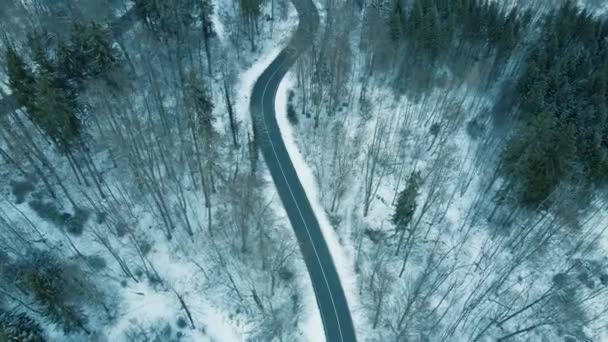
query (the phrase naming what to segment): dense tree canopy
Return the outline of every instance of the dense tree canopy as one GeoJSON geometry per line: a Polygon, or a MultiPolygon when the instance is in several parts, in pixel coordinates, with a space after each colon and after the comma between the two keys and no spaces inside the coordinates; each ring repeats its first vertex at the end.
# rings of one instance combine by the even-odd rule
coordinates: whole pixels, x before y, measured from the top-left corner
{"type": "Polygon", "coordinates": [[[78,81],[107,73],[117,64],[118,58],[118,53],[112,46],[106,30],[100,25],[94,22],[86,23],[75,22],[73,25],[70,40],[60,45],[59,53],[59,68],[63,77],[78,81]]]}
{"type": "Polygon", "coordinates": [[[561,182],[571,176],[576,183],[604,180],[608,172],[608,126],[607,122],[608,94],[608,26],[604,20],[593,15],[590,10],[578,8],[574,1],[568,1],[546,15],[541,23],[539,41],[529,46],[523,44],[524,31],[531,21],[531,11],[494,1],[476,0],[420,0],[404,1],[396,0],[385,22],[390,39],[404,60],[400,65],[395,81],[396,88],[423,91],[436,83],[435,75],[442,65],[448,66],[456,74],[464,70],[462,60],[483,59],[493,55],[495,67],[508,60],[517,44],[525,49],[522,71],[516,83],[514,98],[509,99],[511,109],[522,114],[521,120],[523,132],[516,133],[505,150],[503,170],[517,190],[517,197],[524,203],[535,205],[545,200],[561,182]]]}
{"type": "Polygon", "coordinates": [[[61,151],[67,152],[80,135],[80,123],[77,116],[78,108],[76,99],[85,81],[97,77],[105,77],[119,64],[118,52],[113,47],[105,28],[95,22],[83,23],[75,21],[68,39],[62,40],[53,37],[41,30],[31,32],[28,36],[28,44],[32,65],[28,65],[23,57],[13,48],[9,47],[5,52],[10,87],[20,104],[25,106],[33,122],[48,134],[51,139],[61,151]]]}
{"type": "Polygon", "coordinates": [[[43,72],[37,77],[29,110],[31,119],[48,134],[60,150],[64,151],[69,150],[71,144],[76,141],[80,133],[80,124],[75,112],[75,105],[62,89],[57,87],[57,83],[53,76],[47,72],[43,72]]]}
{"type": "Polygon", "coordinates": [[[608,90],[608,46],[606,42],[608,27],[606,21],[594,17],[586,10],[577,8],[572,1],[566,1],[562,7],[548,15],[544,23],[540,41],[533,48],[525,64],[525,68],[517,83],[517,96],[516,103],[520,104],[524,120],[530,122],[523,133],[512,139],[505,155],[507,173],[525,181],[523,197],[526,202],[537,203],[545,199],[560,181],[570,174],[573,166],[582,171],[577,182],[602,181],[608,174],[608,126],[607,120],[608,90]]]}
{"type": "Polygon", "coordinates": [[[542,201],[548,196],[563,177],[570,172],[577,151],[575,126],[571,124],[560,123],[555,115],[551,113],[542,113],[532,117],[524,132],[515,139],[509,146],[505,154],[505,164],[508,173],[524,183],[523,198],[524,202],[533,204],[542,201]]]}
{"type": "MultiPolygon", "coordinates": [[[[521,36],[523,29],[530,20],[530,12],[524,12],[515,8],[510,9],[503,2],[479,0],[416,0],[410,1],[396,0],[385,12],[390,14],[384,19],[389,37],[390,46],[378,45],[379,50],[396,50],[404,61],[396,63],[404,65],[397,79],[397,88],[427,88],[437,70],[437,63],[443,64],[454,69],[462,68],[462,61],[491,56],[496,56],[497,62],[503,62],[511,53],[521,36]],[[416,65],[420,75],[411,75],[417,72],[411,65],[416,65]],[[423,82],[419,82],[421,78],[427,78],[423,82]]],[[[394,60],[394,54],[388,54],[384,51],[378,51],[377,55],[394,60]]],[[[373,32],[375,38],[379,32],[373,32]]]]}
{"type": "Polygon", "coordinates": [[[44,342],[45,340],[42,330],[37,322],[36,322],[26,315],[22,313],[13,313],[0,310],[0,341],[5,342],[44,342]]]}
{"type": "Polygon", "coordinates": [[[9,84],[18,101],[23,104],[27,103],[30,98],[32,97],[34,81],[34,77],[30,69],[13,48],[8,48],[5,54],[5,58],[9,79],[9,84]]]}
{"type": "MultiPolygon", "coordinates": [[[[33,250],[27,258],[10,261],[6,264],[0,265],[0,278],[9,286],[17,287],[24,294],[32,298],[41,315],[50,322],[58,326],[67,333],[81,332],[88,332],[87,326],[88,318],[83,312],[83,306],[94,302],[95,287],[89,283],[84,275],[75,265],[63,263],[53,254],[47,251],[33,250]]],[[[39,338],[31,341],[42,341],[40,334],[36,334],[39,338]]],[[[36,325],[30,325],[33,332],[36,332],[36,325]]]]}
{"type": "Polygon", "coordinates": [[[211,1],[207,0],[198,1],[186,0],[162,1],[164,0],[132,0],[135,4],[138,16],[143,20],[147,27],[155,33],[158,37],[165,38],[179,38],[196,23],[197,19],[201,21],[205,34],[210,36],[213,32],[210,17],[213,12],[213,5],[211,1]]]}

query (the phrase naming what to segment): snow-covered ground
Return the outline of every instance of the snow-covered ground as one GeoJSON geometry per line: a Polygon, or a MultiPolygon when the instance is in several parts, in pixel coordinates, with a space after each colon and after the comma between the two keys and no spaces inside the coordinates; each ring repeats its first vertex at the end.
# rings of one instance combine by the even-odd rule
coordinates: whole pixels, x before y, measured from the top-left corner
{"type": "MultiPolygon", "coordinates": [[[[288,90],[292,88],[295,83],[294,77],[292,72],[288,72],[282,81],[278,89],[276,97],[276,107],[277,121],[287,150],[290,156],[292,162],[316,216],[338,272],[339,277],[348,302],[349,308],[353,317],[353,323],[356,327],[363,323],[363,319],[361,316],[361,306],[356,288],[356,275],[354,274],[353,247],[344,245],[344,241],[340,242],[340,238],[334,230],[324,209],[319,200],[318,187],[316,179],[313,171],[305,161],[295,141],[293,129],[287,117],[288,90]]],[[[310,341],[317,341],[318,339],[310,339],[310,341]]],[[[322,323],[318,320],[318,324],[322,323]]]]}
{"type": "Polygon", "coordinates": [[[567,337],[583,338],[575,323],[545,328],[548,319],[580,323],[585,335],[596,340],[606,340],[606,319],[602,312],[608,301],[604,291],[594,287],[608,279],[593,265],[606,265],[606,257],[595,246],[608,239],[605,232],[608,215],[600,195],[580,218],[581,225],[559,222],[556,215],[542,211],[519,210],[497,203],[496,193],[503,181],[494,172],[505,136],[493,129],[490,114],[497,95],[492,89],[482,89],[472,76],[464,83],[450,88],[430,91],[419,98],[396,94],[392,88],[372,80],[363,97],[365,106],[360,101],[362,72],[356,68],[364,63],[355,63],[348,100],[335,111],[329,110],[327,97],[314,106],[309,99],[307,113],[302,113],[301,85],[293,76],[282,84],[277,102],[284,111],[286,91],[293,90],[298,122],[294,127],[283,114],[280,124],[291,154],[311,199],[318,199],[321,206],[314,208],[324,220],[324,232],[333,252],[337,252],[341,275],[354,295],[356,330],[362,341],[392,341],[399,333],[401,339],[425,340],[490,340],[527,328],[527,324],[541,324],[539,328],[517,336],[515,340],[554,340],[567,337]],[[417,201],[418,205],[410,227],[405,230],[403,246],[399,241],[400,233],[391,222],[397,194],[402,190],[413,172],[420,172],[422,182],[417,201]],[[574,305],[564,309],[560,296],[567,291],[573,291],[583,312],[588,316],[602,319],[579,322],[574,305]],[[498,328],[491,322],[495,317],[505,317],[528,304],[530,308],[498,328]],[[532,305],[535,299],[542,299],[555,311],[532,305]],[[365,214],[366,182],[370,182],[369,209],[365,214]],[[561,276],[569,279],[566,286],[560,282],[561,276]],[[374,154],[376,144],[380,144],[379,153],[374,154]],[[591,279],[586,284],[579,279],[591,279]],[[382,138],[374,141],[376,133],[382,138]]]}
{"type": "MultiPolygon", "coordinates": [[[[164,152],[170,161],[161,169],[151,171],[152,177],[156,177],[169,211],[177,223],[171,240],[167,239],[163,222],[165,216],[158,206],[158,198],[137,183],[135,163],[121,147],[118,138],[128,131],[123,127],[113,127],[104,121],[121,111],[103,107],[100,123],[87,116],[88,143],[95,165],[103,176],[106,198],[100,198],[93,185],[86,187],[77,183],[69,164],[50,144],[36,135],[35,143],[40,145],[78,205],[91,210],[80,235],[67,234],[41,211],[34,210],[32,203],[39,197],[56,205],[58,214],[76,216],[63,194],[55,202],[38,189],[24,191],[24,201],[13,207],[8,201],[15,201],[10,184],[2,189],[6,200],[0,204],[0,217],[24,227],[36,227],[27,231],[27,236],[34,236],[39,231],[45,242],[68,260],[86,269],[87,277],[105,292],[112,304],[107,316],[84,305],[93,334],[66,334],[50,323],[46,329],[51,340],[74,341],[90,340],[99,341],[147,340],[180,341],[232,341],[259,340],[322,341],[323,331],[311,284],[294,235],[263,162],[258,162],[260,201],[238,203],[244,194],[231,194],[231,185],[238,191],[246,191],[249,169],[247,136],[250,131],[249,100],[254,82],[285,44],[297,23],[297,14],[290,4],[285,18],[275,20],[273,29],[265,19],[270,5],[264,7],[255,51],[234,46],[236,38],[245,39],[237,30],[239,26],[233,1],[217,1],[213,21],[217,35],[212,52],[221,61],[209,86],[214,103],[215,129],[221,134],[221,172],[243,183],[242,187],[224,182],[212,197],[215,202],[211,215],[213,226],[208,226],[209,215],[200,187],[187,177],[184,166],[184,179],[166,174],[172,161],[181,167],[180,142],[177,137],[160,145],[153,141],[159,132],[151,119],[144,118],[151,90],[145,89],[124,103],[128,115],[138,124],[139,142],[153,153],[173,145],[177,150],[164,152]],[[239,133],[239,147],[232,147],[225,100],[223,74],[233,78],[228,82],[239,133]],[[244,234],[236,219],[246,209],[251,209],[254,217],[248,216],[249,234],[257,236],[249,244],[250,252],[242,252],[238,235],[244,234]],[[100,269],[90,270],[82,258],[94,260],[100,269]],[[187,234],[186,226],[194,230],[194,236],[187,234]]],[[[144,27],[136,26],[135,31],[127,34],[123,43],[141,49],[130,56],[137,67],[162,60],[162,51],[137,39],[144,27]]],[[[170,90],[162,94],[164,108],[172,115],[179,101],[170,90]]],[[[4,179],[28,182],[16,176],[10,166],[3,167],[4,179]]],[[[91,111],[100,109],[98,101],[91,104],[91,111]]]]}
{"type": "MultiPolygon", "coordinates": [[[[577,222],[565,222],[552,212],[520,210],[501,204],[494,195],[503,181],[492,172],[504,137],[492,132],[489,114],[497,94],[466,83],[449,91],[435,90],[418,99],[400,95],[379,82],[369,85],[363,98],[368,107],[360,105],[362,56],[355,57],[348,99],[337,112],[328,113],[326,100],[309,108],[294,127],[287,119],[290,89],[295,92],[294,105],[299,110],[301,102],[296,66],[281,83],[276,98],[278,120],[288,151],[317,216],[342,281],[360,341],[394,340],[400,329],[402,340],[473,340],[486,326],[492,339],[547,320],[560,321],[560,329],[540,329],[520,336],[521,340],[548,341],[579,338],[583,335],[599,341],[608,340],[607,320],[597,320],[608,306],[604,289],[608,278],[606,264],[608,249],[608,210],[604,198],[595,197],[577,222]],[[396,196],[416,170],[423,178],[411,227],[404,231],[405,243],[398,248],[400,235],[391,222],[396,196]],[[531,304],[546,293],[552,294],[543,305],[497,327],[493,321],[531,304]],[[374,178],[369,176],[371,162],[376,166],[374,178]],[[378,155],[373,152],[376,143],[382,146],[378,155]],[[374,142],[374,131],[383,139],[374,142]]],[[[93,333],[66,335],[52,323],[46,329],[52,341],[121,341],[137,335],[141,340],[222,341],[264,340],[323,341],[323,328],[309,278],[287,218],[263,162],[258,161],[259,192],[251,203],[237,201],[248,198],[249,152],[246,139],[251,130],[249,110],[250,93],[257,78],[282,49],[298,20],[291,4],[285,19],[275,20],[273,29],[266,18],[260,22],[260,37],[252,53],[247,42],[235,47],[235,40],[247,40],[238,30],[234,0],[219,0],[212,20],[217,34],[214,56],[221,62],[209,84],[217,118],[215,126],[222,137],[219,176],[229,175],[228,185],[213,195],[213,238],[208,231],[208,214],[200,189],[187,177],[176,183],[154,156],[146,161],[159,167],[151,170],[177,223],[171,242],[164,235],[163,215],[150,191],[142,190],[129,150],[117,137],[128,135],[131,130],[108,125],[98,129],[94,117],[86,117],[90,152],[111,196],[100,198],[93,185],[80,185],[69,163],[44,138],[33,138],[78,204],[90,212],[82,234],[69,234],[47,214],[77,216],[61,191],[53,201],[38,180],[34,190],[26,190],[24,202],[16,204],[14,180],[30,184],[2,159],[3,199],[0,203],[0,242],[14,255],[23,238],[52,251],[79,267],[109,299],[107,313],[85,307],[93,333]],[[223,87],[223,76],[235,78],[229,82],[239,133],[239,147],[232,148],[223,87]],[[239,216],[248,205],[253,213],[245,223],[253,236],[247,253],[241,250],[239,216]],[[34,208],[37,202],[52,201],[58,208],[34,208]],[[195,231],[193,238],[186,233],[187,220],[195,231]],[[23,230],[21,237],[11,232],[16,226],[23,230]],[[268,260],[258,260],[266,251],[268,260]]],[[[138,137],[123,143],[162,151],[163,145],[179,146],[179,139],[155,142],[154,125],[149,125],[143,99],[157,98],[153,90],[145,89],[121,109],[101,106],[100,119],[138,118],[138,137]]],[[[175,149],[158,154],[188,173],[175,149]]],[[[179,102],[172,92],[163,93],[163,104],[171,111],[179,102]]],[[[154,46],[141,55],[133,54],[133,60],[142,64],[149,58],[155,62],[154,46]]],[[[140,28],[126,38],[125,44],[136,44],[140,28]]],[[[12,156],[27,166],[21,154],[12,156]]],[[[561,210],[573,210],[565,203],[561,210]]]]}
{"type": "MultiPolygon", "coordinates": [[[[276,34],[256,60],[248,67],[243,69],[239,74],[239,80],[237,84],[237,95],[235,108],[241,125],[245,127],[251,127],[251,117],[249,108],[252,91],[255,83],[263,72],[279,54],[286,45],[287,41],[295,30],[297,23],[297,11],[290,5],[289,20],[276,28],[276,34]]],[[[302,310],[304,315],[300,327],[304,341],[324,341],[325,337],[321,319],[312,288],[311,282],[304,264],[300,261],[299,280],[304,292],[304,306],[302,310]]],[[[274,187],[270,174],[265,171],[265,178],[269,185],[267,190],[268,196],[274,197],[275,211],[281,214],[284,228],[288,228],[290,224],[274,187]]],[[[281,118],[281,103],[285,103],[283,97],[284,87],[277,91],[277,116],[281,118]]],[[[295,235],[291,234],[291,238],[295,239],[295,235]]],[[[294,232],[290,228],[289,233],[294,232]]]]}

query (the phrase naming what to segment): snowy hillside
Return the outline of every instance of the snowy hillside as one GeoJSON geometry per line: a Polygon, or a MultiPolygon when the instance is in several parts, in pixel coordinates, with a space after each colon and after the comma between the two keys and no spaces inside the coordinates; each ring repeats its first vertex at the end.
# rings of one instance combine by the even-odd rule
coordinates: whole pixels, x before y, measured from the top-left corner
{"type": "MultiPolygon", "coordinates": [[[[315,50],[293,70],[290,86],[284,90],[288,99],[286,112],[298,146],[315,177],[320,200],[342,245],[336,250],[350,257],[342,273],[356,273],[355,303],[359,303],[357,334],[366,341],[503,341],[606,340],[608,336],[606,327],[608,216],[604,187],[600,185],[592,192],[578,181],[563,180],[538,203],[522,205],[517,202],[529,190],[514,188],[514,181],[504,169],[505,148],[520,137],[522,109],[513,105],[512,85],[526,69],[527,59],[548,8],[532,8],[503,6],[489,7],[487,16],[495,10],[506,18],[505,26],[520,20],[511,37],[499,37],[510,45],[492,47],[493,36],[478,42],[458,31],[462,16],[451,19],[459,4],[439,1],[370,2],[360,13],[348,3],[335,3],[326,16],[337,18],[322,33],[315,50]],[[438,47],[409,45],[417,33],[425,45],[424,28],[408,27],[437,14],[447,24],[437,24],[437,36],[456,30],[455,38],[434,38],[439,49],[427,58],[424,50],[438,47]],[[414,19],[418,9],[423,18],[414,19]]],[[[547,174],[557,166],[541,164],[547,174]]],[[[530,153],[549,153],[538,149],[530,153]]]]}
{"type": "MultiPolygon", "coordinates": [[[[131,10],[134,3],[115,1],[115,11],[95,12],[95,4],[84,1],[32,2],[23,6],[18,2],[3,3],[3,15],[22,25],[6,29],[2,53],[11,47],[14,59],[2,77],[7,94],[18,89],[10,78],[19,67],[36,80],[46,76],[48,90],[37,84],[33,95],[24,96],[25,108],[2,116],[3,198],[1,206],[0,313],[8,315],[0,321],[0,340],[6,329],[26,329],[23,323],[8,318],[23,314],[41,329],[39,335],[50,341],[178,341],[317,340],[322,329],[309,280],[298,247],[263,162],[254,157],[249,112],[249,96],[255,80],[284,45],[297,24],[296,12],[286,0],[260,6],[259,18],[242,19],[239,7],[229,1],[203,2],[203,7],[192,8],[191,22],[176,22],[171,15],[143,14],[118,38],[106,31],[105,24],[131,10]],[[71,131],[44,119],[47,110],[59,112],[64,93],[78,121],[71,131]],[[77,49],[97,49],[85,73],[77,69],[78,59],[69,60],[72,46],[76,55],[77,49]],[[56,102],[28,102],[52,93],[56,102]],[[243,26],[244,20],[256,20],[255,28],[243,26]],[[42,18],[39,23],[27,22],[26,16],[42,18]]],[[[170,7],[145,9],[164,12],[170,7]]]]}
{"type": "Polygon", "coordinates": [[[314,0],[314,4],[297,0],[106,0],[3,0],[0,9],[0,341],[323,341],[328,336],[343,336],[340,318],[351,318],[358,341],[608,341],[608,21],[605,1],[381,0],[314,0]],[[319,278],[330,295],[320,295],[319,278]],[[342,306],[334,304],[335,293],[341,294],[342,306]],[[313,256],[321,270],[310,267],[313,256]]]}

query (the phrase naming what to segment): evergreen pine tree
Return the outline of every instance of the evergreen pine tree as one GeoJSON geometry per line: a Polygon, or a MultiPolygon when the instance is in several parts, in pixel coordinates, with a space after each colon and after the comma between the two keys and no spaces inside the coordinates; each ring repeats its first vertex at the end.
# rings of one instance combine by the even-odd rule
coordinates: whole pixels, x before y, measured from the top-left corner
{"type": "Polygon", "coordinates": [[[505,152],[505,168],[508,174],[523,181],[524,186],[522,199],[524,203],[535,205],[546,199],[559,183],[569,172],[576,155],[576,133],[573,125],[561,125],[553,113],[542,113],[532,118],[525,132],[514,139],[505,152]]]}
{"type": "Polygon", "coordinates": [[[61,263],[51,253],[35,251],[31,259],[23,267],[23,273],[24,283],[29,293],[33,296],[44,315],[50,322],[59,326],[65,333],[71,333],[83,331],[88,334],[89,332],[87,328],[88,319],[81,309],[85,296],[85,291],[94,291],[83,287],[86,283],[77,269],[61,263]]]}
{"type": "Polygon", "coordinates": [[[101,25],[93,22],[85,24],[78,22],[74,22],[71,33],[70,40],[60,45],[59,52],[62,77],[80,83],[85,79],[105,74],[117,65],[117,52],[112,46],[106,31],[101,25]]]}
{"type": "Polygon", "coordinates": [[[22,59],[12,47],[9,47],[5,53],[5,58],[9,80],[9,85],[12,91],[15,95],[19,103],[26,106],[31,102],[34,89],[34,76],[29,68],[22,59]]]}
{"type": "Polygon", "coordinates": [[[32,120],[48,134],[59,149],[64,152],[68,150],[73,142],[77,139],[80,133],[80,124],[77,116],[76,118],[74,101],[67,96],[63,89],[58,87],[53,76],[48,73],[43,71],[36,80],[34,91],[33,102],[30,109],[32,120]]]}
{"type": "Polygon", "coordinates": [[[22,313],[11,313],[0,310],[0,342],[44,342],[45,340],[41,327],[36,322],[26,315],[22,313]]]}
{"type": "Polygon", "coordinates": [[[217,134],[213,125],[215,118],[213,114],[214,105],[211,100],[208,91],[201,78],[193,71],[188,75],[187,90],[188,96],[189,96],[194,110],[196,114],[197,125],[200,129],[205,139],[210,140],[217,134]]]}
{"type": "Polygon", "coordinates": [[[419,172],[414,172],[409,178],[405,187],[398,195],[394,213],[391,220],[398,230],[402,230],[406,228],[413,216],[417,207],[417,198],[419,194],[419,189],[421,180],[419,172]]]}

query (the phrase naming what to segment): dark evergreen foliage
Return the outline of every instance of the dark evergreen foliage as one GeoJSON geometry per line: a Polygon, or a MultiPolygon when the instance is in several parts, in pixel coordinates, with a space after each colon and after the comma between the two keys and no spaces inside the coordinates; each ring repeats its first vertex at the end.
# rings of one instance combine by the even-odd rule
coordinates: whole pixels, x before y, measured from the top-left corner
{"type": "Polygon", "coordinates": [[[38,323],[23,313],[13,313],[0,310],[0,342],[44,342],[45,340],[42,330],[38,323]]]}
{"type": "Polygon", "coordinates": [[[43,70],[50,73],[56,73],[57,71],[54,59],[54,54],[56,47],[54,43],[55,41],[50,33],[42,29],[36,29],[27,33],[27,47],[29,50],[30,57],[37,71],[39,72],[43,70]]]}
{"type": "Polygon", "coordinates": [[[24,279],[25,284],[44,311],[46,317],[53,323],[61,326],[66,333],[71,333],[81,331],[88,332],[86,325],[88,320],[86,316],[79,307],[86,291],[83,287],[82,279],[78,279],[79,273],[76,268],[62,264],[53,256],[46,252],[36,252],[29,264],[23,265],[24,279]]]}
{"type": "Polygon", "coordinates": [[[96,290],[93,284],[89,283],[77,265],[63,263],[49,251],[32,250],[27,258],[23,258],[16,261],[8,260],[0,266],[0,280],[27,296],[32,298],[36,307],[48,321],[59,326],[67,333],[83,332],[88,333],[87,323],[88,319],[83,310],[84,306],[95,302],[96,290]]]}
{"type": "Polygon", "coordinates": [[[537,204],[547,198],[563,177],[568,174],[572,167],[577,152],[575,125],[560,123],[553,113],[543,113],[533,117],[525,130],[513,140],[506,150],[504,158],[506,172],[522,183],[522,202],[529,204],[537,204]]]}
{"type": "Polygon", "coordinates": [[[523,132],[512,139],[505,153],[505,171],[522,185],[522,200],[533,205],[543,201],[567,175],[583,179],[573,179],[577,184],[604,180],[608,174],[608,125],[607,121],[608,89],[608,26],[606,21],[592,16],[589,11],[577,7],[573,1],[567,1],[557,10],[548,15],[543,24],[540,41],[532,48],[516,87],[517,98],[524,120],[529,122],[523,132]],[[572,170],[582,170],[574,176],[572,170]]]}
{"type": "MultiPolygon", "coordinates": [[[[507,10],[506,5],[496,1],[476,0],[414,0],[410,1],[396,0],[387,12],[386,25],[391,44],[402,61],[396,62],[400,67],[396,86],[401,89],[408,88],[422,91],[432,85],[439,65],[445,65],[457,72],[461,71],[463,63],[471,64],[471,60],[496,56],[495,64],[499,65],[510,56],[530,18],[530,12],[521,12],[516,9],[507,10]]],[[[377,54],[394,60],[395,54],[387,55],[381,52],[377,54]]],[[[382,65],[394,64],[394,61],[380,61],[382,65]]],[[[386,49],[386,46],[377,46],[381,49],[386,49]]]]}
{"type": "Polygon", "coordinates": [[[192,23],[192,8],[187,8],[193,5],[193,1],[180,1],[144,0],[134,0],[137,12],[139,16],[151,30],[159,34],[163,33],[172,36],[178,35],[181,27],[188,26],[192,23]]]}
{"type": "Polygon", "coordinates": [[[31,119],[41,128],[46,132],[61,151],[68,151],[72,145],[78,138],[80,134],[80,122],[76,115],[76,106],[74,102],[64,90],[57,86],[57,79],[46,71],[42,71],[37,77],[33,92],[33,96],[29,101],[27,106],[31,119]]]}
{"type": "Polygon", "coordinates": [[[255,18],[259,17],[261,9],[260,8],[261,4],[261,0],[239,0],[240,5],[240,9],[243,16],[251,18],[255,18]]]}
{"type": "Polygon", "coordinates": [[[16,96],[18,101],[22,104],[27,104],[32,97],[34,90],[34,77],[31,70],[24,61],[12,47],[9,47],[5,53],[5,58],[9,80],[9,84],[11,89],[16,96]]]}
{"type": "Polygon", "coordinates": [[[146,26],[159,38],[164,39],[168,38],[175,39],[180,39],[195,23],[199,19],[203,26],[203,32],[206,40],[214,35],[212,22],[210,18],[213,12],[213,5],[211,1],[207,0],[198,1],[184,0],[175,0],[171,1],[157,0],[132,0],[136,8],[138,16],[144,21],[146,26]]]}
{"type": "Polygon", "coordinates": [[[417,198],[419,194],[419,189],[421,184],[421,178],[419,172],[414,172],[409,178],[405,187],[398,195],[394,213],[391,219],[394,225],[400,230],[405,229],[411,220],[417,207],[417,198]]]}
{"type": "Polygon", "coordinates": [[[212,117],[214,106],[207,88],[203,82],[202,78],[198,76],[196,72],[190,72],[186,84],[186,89],[187,99],[189,102],[196,115],[194,116],[197,121],[195,125],[203,135],[204,137],[211,138],[218,134],[213,125],[215,121],[215,117],[212,117]]]}
{"type": "Polygon", "coordinates": [[[65,303],[62,297],[63,296],[61,283],[59,283],[56,275],[52,273],[44,273],[30,273],[28,279],[28,284],[33,291],[36,299],[44,309],[46,317],[52,322],[61,326],[66,333],[70,333],[82,330],[86,330],[85,326],[87,322],[86,316],[80,311],[76,305],[65,303]]]}
{"type": "Polygon", "coordinates": [[[118,52],[112,47],[108,33],[102,26],[94,22],[86,23],[74,22],[71,33],[70,40],[60,45],[59,52],[59,60],[58,64],[62,77],[70,81],[78,83],[90,78],[105,74],[112,70],[117,65],[118,57],[118,52]]]}
{"type": "Polygon", "coordinates": [[[60,41],[43,31],[35,31],[28,34],[28,44],[32,64],[31,68],[13,47],[9,47],[5,53],[10,86],[20,104],[26,107],[32,121],[49,135],[60,151],[67,153],[80,136],[80,122],[77,115],[79,109],[76,100],[84,81],[99,76],[105,76],[119,64],[118,52],[112,46],[106,30],[100,24],[75,22],[68,40],[60,41]]]}
{"type": "MultiPolygon", "coordinates": [[[[608,94],[608,26],[605,20],[594,17],[589,10],[578,8],[574,1],[566,1],[563,5],[544,17],[538,42],[532,45],[522,64],[523,69],[516,85],[510,108],[521,111],[523,131],[515,135],[508,145],[504,154],[503,170],[509,179],[507,185],[513,185],[521,202],[530,205],[537,205],[546,199],[560,183],[566,180],[585,186],[587,182],[603,181],[608,173],[608,126],[607,122],[608,94]]],[[[496,1],[474,0],[395,0],[386,20],[387,33],[400,56],[405,61],[397,63],[399,71],[395,80],[397,88],[423,91],[436,84],[438,79],[436,73],[443,66],[449,66],[454,74],[465,71],[463,60],[486,60],[492,56],[494,71],[500,73],[498,66],[510,57],[515,47],[520,43],[532,17],[531,11],[523,11],[517,7],[510,9],[496,1]]]]}

